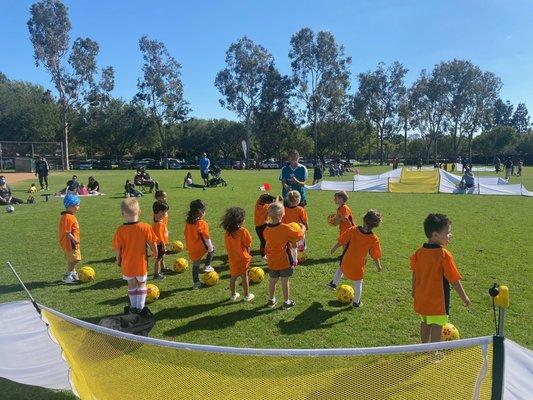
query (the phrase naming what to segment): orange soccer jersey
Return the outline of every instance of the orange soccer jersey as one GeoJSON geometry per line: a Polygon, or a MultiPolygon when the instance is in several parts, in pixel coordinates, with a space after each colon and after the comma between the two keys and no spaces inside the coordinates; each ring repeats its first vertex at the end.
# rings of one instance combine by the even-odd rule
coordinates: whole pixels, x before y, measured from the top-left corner
{"type": "Polygon", "coordinates": [[[355,226],[356,225],[351,211],[349,207],[345,204],[344,204],[337,209],[337,216],[343,217],[342,218],[339,227],[340,233],[339,231],[339,236],[341,235],[347,230],[351,227],[355,226]]]}
{"type": "Polygon", "coordinates": [[[341,269],[344,275],[351,280],[361,280],[364,276],[367,253],[372,259],[376,260],[381,258],[381,248],[379,238],[371,232],[363,232],[360,227],[353,226],[347,230],[340,236],[338,241],[340,245],[347,246],[341,260],[341,269]]]}
{"type": "Polygon", "coordinates": [[[167,244],[169,241],[169,235],[167,227],[164,221],[164,219],[160,219],[162,220],[156,221],[152,224],[152,228],[157,239],[156,243],[159,244],[167,244]]]}
{"type": "Polygon", "coordinates": [[[419,314],[425,316],[436,316],[448,314],[449,310],[449,283],[453,283],[461,280],[462,278],[457,268],[452,255],[450,251],[438,245],[426,243],[412,255],[410,259],[410,265],[415,277],[414,300],[414,310],[419,314]]]}
{"type": "Polygon", "coordinates": [[[208,223],[204,220],[200,219],[191,224],[186,222],[185,226],[184,235],[187,249],[189,253],[189,256],[192,261],[196,261],[201,259],[203,255],[207,252],[207,240],[210,239],[209,228],[208,223]]]}
{"type": "Polygon", "coordinates": [[[301,240],[304,236],[303,230],[293,228],[289,225],[281,223],[276,224],[268,224],[264,231],[264,237],[266,242],[265,251],[269,269],[274,270],[282,270],[290,267],[293,263],[291,252],[290,242],[296,242],[301,240]]]}
{"type": "Polygon", "coordinates": [[[143,222],[134,222],[132,223],[125,223],[116,230],[113,240],[113,249],[120,251],[120,263],[122,270],[123,276],[142,276],[147,274],[147,244],[155,244],[157,242],[157,238],[153,231],[152,227],[148,224],[143,222]]]}
{"type": "Polygon", "coordinates": [[[68,235],[70,233],[76,240],[79,244],[80,238],[80,231],[78,222],[74,214],[67,211],[63,211],[61,215],[59,223],[59,242],[62,249],[66,252],[68,252],[79,247],[71,239],[68,235]]]}
{"type": "Polygon", "coordinates": [[[248,230],[241,226],[238,230],[232,233],[225,232],[225,246],[227,251],[230,270],[230,276],[236,276],[245,274],[252,258],[249,251],[252,243],[252,238],[248,230]]]}
{"type": "Polygon", "coordinates": [[[306,211],[304,207],[298,206],[293,207],[285,207],[285,214],[282,220],[283,223],[288,224],[294,222],[305,225],[307,229],[308,223],[308,216],[306,211]]]}
{"type": "Polygon", "coordinates": [[[267,220],[267,213],[269,205],[270,204],[262,204],[261,205],[260,200],[257,200],[255,207],[254,214],[254,224],[256,227],[261,226],[265,224],[267,220]]]}

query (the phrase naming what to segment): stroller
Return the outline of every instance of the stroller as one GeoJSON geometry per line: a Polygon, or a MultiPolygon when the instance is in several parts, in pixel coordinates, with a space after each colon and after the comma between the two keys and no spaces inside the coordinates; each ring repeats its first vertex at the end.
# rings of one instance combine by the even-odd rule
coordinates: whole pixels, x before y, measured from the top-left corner
{"type": "Polygon", "coordinates": [[[222,171],[222,170],[219,166],[215,165],[216,166],[211,167],[209,171],[210,175],[212,176],[209,180],[209,187],[216,187],[219,185],[225,187],[227,186],[227,182],[220,176],[222,171]]]}

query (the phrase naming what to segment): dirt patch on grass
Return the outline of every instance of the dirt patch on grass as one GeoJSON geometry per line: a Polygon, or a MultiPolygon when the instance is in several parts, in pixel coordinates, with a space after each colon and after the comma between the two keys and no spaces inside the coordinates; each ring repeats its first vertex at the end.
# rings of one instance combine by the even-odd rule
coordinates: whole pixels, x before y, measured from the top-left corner
{"type": "Polygon", "coordinates": [[[0,173],[0,175],[4,175],[6,178],[8,184],[13,184],[20,181],[32,179],[35,179],[35,175],[32,173],[28,173],[2,172],[4,173],[0,173]]]}

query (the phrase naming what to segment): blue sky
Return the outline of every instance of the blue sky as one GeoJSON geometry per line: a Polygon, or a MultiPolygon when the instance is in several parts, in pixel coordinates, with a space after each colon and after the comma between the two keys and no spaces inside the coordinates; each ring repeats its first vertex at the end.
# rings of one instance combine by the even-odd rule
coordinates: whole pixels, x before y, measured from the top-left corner
{"type": "MultiPolygon", "coordinates": [[[[496,73],[504,83],[501,96],[515,104],[522,101],[533,111],[533,0],[398,1],[392,0],[355,1],[274,0],[268,1],[215,0],[209,1],[67,0],[72,27],[71,41],[80,36],[94,38],[100,45],[99,66],[112,65],[116,72],[116,86],[113,95],[129,100],[135,93],[142,62],[137,40],[143,35],[162,41],[183,66],[182,74],[186,97],[193,109],[191,117],[236,119],[234,114],[221,108],[218,102],[219,94],[213,84],[216,73],[224,67],[225,52],[232,42],[245,35],[268,49],[273,55],[280,71],[290,73],[288,56],[290,36],[306,25],[315,31],[326,30],[332,32],[352,58],[352,93],[356,87],[356,74],[374,68],[379,61],[389,63],[398,60],[410,69],[406,82],[411,83],[423,68],[430,69],[440,61],[456,58],[469,59],[483,69],[496,73]]],[[[0,0],[0,71],[12,79],[27,80],[51,88],[49,76],[42,67],[36,68],[26,23],[32,1],[20,0],[0,0]]]]}

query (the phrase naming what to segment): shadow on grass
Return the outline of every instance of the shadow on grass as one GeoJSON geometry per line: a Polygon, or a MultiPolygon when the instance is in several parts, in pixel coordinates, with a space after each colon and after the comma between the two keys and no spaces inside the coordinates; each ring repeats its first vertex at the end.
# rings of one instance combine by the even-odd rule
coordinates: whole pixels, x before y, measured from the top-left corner
{"type": "MultiPolygon", "coordinates": [[[[266,309],[263,305],[250,309],[240,309],[219,315],[210,316],[206,316],[193,320],[182,326],[171,329],[164,332],[164,335],[169,336],[175,336],[185,334],[194,331],[210,331],[229,328],[234,326],[238,322],[254,318],[260,315],[276,311],[272,309],[266,309]]],[[[226,303],[230,305],[235,303],[226,303]]]]}
{"type": "MultiPolygon", "coordinates": [[[[122,304],[126,305],[130,303],[126,292],[124,292],[124,295],[120,297],[106,300],[99,302],[98,304],[115,306],[122,304]]],[[[192,288],[188,287],[184,287],[180,288],[177,288],[169,290],[164,290],[160,291],[160,295],[159,300],[163,300],[164,299],[172,296],[176,293],[192,290],[192,288]]]]}
{"type": "MultiPolygon", "coordinates": [[[[26,287],[31,291],[31,290],[64,285],[60,280],[56,281],[45,281],[25,282],[26,287]]],[[[14,293],[19,291],[23,292],[24,291],[21,285],[17,283],[17,284],[4,285],[0,286],[0,294],[14,293]]]]}
{"type": "Polygon", "coordinates": [[[103,263],[114,263],[116,262],[116,258],[113,256],[114,257],[104,258],[106,259],[96,260],[84,261],[83,264],[88,265],[98,264],[103,263]]]}
{"type": "Polygon", "coordinates": [[[306,331],[330,328],[339,323],[346,321],[347,317],[339,321],[335,322],[326,323],[327,320],[345,310],[344,309],[333,311],[324,310],[322,304],[318,302],[313,302],[308,308],[300,313],[292,320],[288,322],[284,320],[278,321],[278,326],[282,334],[299,334],[306,331]]]}
{"type": "Polygon", "coordinates": [[[352,304],[351,303],[345,304],[347,303],[343,303],[338,300],[330,300],[327,304],[331,307],[337,308],[350,309],[352,308],[352,304]]]}
{"type": "Polygon", "coordinates": [[[310,266],[320,264],[330,263],[334,263],[338,264],[340,261],[340,257],[334,257],[314,258],[310,257],[304,262],[300,264],[303,266],[310,266]]]}
{"type": "Polygon", "coordinates": [[[93,290],[114,289],[119,288],[127,285],[126,281],[122,279],[108,279],[106,280],[102,280],[92,284],[81,284],[77,286],[69,291],[71,293],[76,293],[88,290],[93,290]]]}
{"type": "Polygon", "coordinates": [[[180,319],[189,318],[199,314],[213,310],[219,307],[231,304],[228,300],[224,299],[216,302],[210,303],[193,305],[184,307],[177,307],[169,308],[156,312],[154,315],[157,321],[167,319],[171,319],[175,320],[180,319]]]}
{"type": "Polygon", "coordinates": [[[78,398],[73,393],[66,391],[57,391],[34,386],[26,385],[14,382],[0,377],[0,391],[2,400],[46,399],[49,400],[73,400],[78,398]]]}

